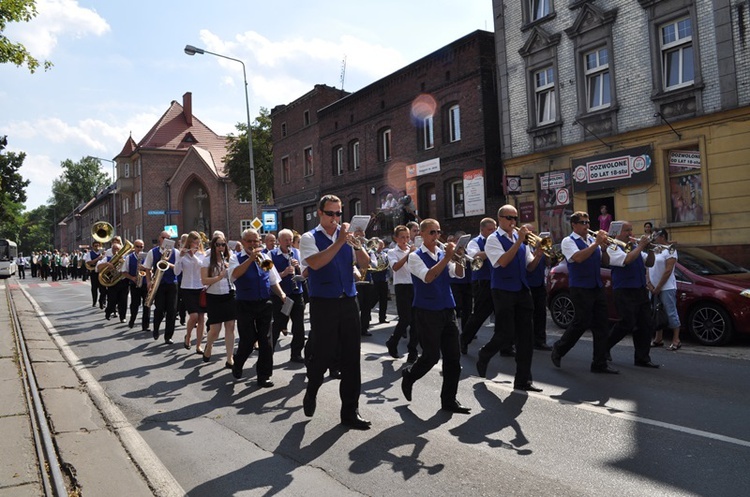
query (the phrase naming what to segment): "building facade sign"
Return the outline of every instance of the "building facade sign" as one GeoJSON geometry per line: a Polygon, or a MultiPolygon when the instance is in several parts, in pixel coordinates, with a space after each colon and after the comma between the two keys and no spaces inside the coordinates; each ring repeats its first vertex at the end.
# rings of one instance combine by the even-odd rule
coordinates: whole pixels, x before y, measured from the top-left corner
{"type": "Polygon", "coordinates": [[[485,215],[485,200],[484,173],[484,169],[475,169],[477,170],[465,171],[463,174],[464,204],[464,212],[466,216],[485,215]]]}
{"type": "Polygon", "coordinates": [[[627,186],[652,182],[654,177],[652,154],[650,145],[585,158],[573,160],[573,182],[575,192],[593,191],[627,186]]]}

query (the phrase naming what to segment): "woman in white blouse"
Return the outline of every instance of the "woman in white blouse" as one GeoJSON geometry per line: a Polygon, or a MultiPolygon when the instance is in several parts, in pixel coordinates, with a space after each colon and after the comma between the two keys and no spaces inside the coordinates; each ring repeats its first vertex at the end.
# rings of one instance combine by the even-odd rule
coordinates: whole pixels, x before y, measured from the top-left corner
{"type": "Polygon", "coordinates": [[[237,257],[228,249],[226,240],[223,235],[217,235],[212,238],[208,255],[204,260],[201,270],[201,277],[203,284],[207,286],[207,309],[209,330],[205,350],[203,354],[203,361],[208,363],[211,357],[213,343],[217,340],[223,324],[225,331],[226,360],[225,367],[231,369],[234,363],[233,355],[234,351],[234,334],[236,315],[234,296],[234,290],[228,278],[227,269],[232,258],[237,257]]]}
{"type": "Polygon", "coordinates": [[[206,308],[200,306],[199,301],[200,294],[204,286],[201,280],[201,269],[205,255],[202,245],[200,234],[193,230],[187,236],[187,241],[183,244],[175,263],[174,272],[176,276],[182,275],[180,288],[186,311],[188,315],[184,347],[189,350],[191,346],[191,336],[193,328],[196,328],[196,354],[204,354],[201,348],[204,332],[206,308]]]}

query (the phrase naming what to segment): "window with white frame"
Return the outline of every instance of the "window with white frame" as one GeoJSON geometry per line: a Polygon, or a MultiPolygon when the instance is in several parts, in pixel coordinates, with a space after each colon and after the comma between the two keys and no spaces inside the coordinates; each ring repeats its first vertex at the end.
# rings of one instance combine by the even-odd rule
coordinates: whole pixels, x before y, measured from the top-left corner
{"type": "Polygon", "coordinates": [[[355,199],[350,202],[350,208],[351,214],[352,216],[357,215],[361,215],[362,213],[362,204],[361,200],[357,199],[355,199]]]}
{"type": "Polygon", "coordinates": [[[136,239],[143,239],[143,231],[142,226],[141,224],[137,224],[136,227],[136,239]]]}
{"type": "Polygon", "coordinates": [[[527,0],[529,4],[530,21],[535,21],[540,19],[550,14],[550,0],[527,0]]]}
{"type": "Polygon", "coordinates": [[[422,136],[423,140],[422,144],[424,150],[430,149],[434,147],[434,126],[433,116],[431,115],[423,119],[422,124],[422,136]]]}
{"type": "Polygon", "coordinates": [[[333,149],[332,157],[333,161],[332,167],[333,165],[332,171],[334,176],[338,176],[343,175],[344,169],[344,150],[342,146],[338,146],[333,149]]]}
{"type": "Polygon", "coordinates": [[[248,229],[252,228],[252,219],[241,219],[240,222],[240,233],[244,232],[247,228],[248,229]]]}
{"type": "Polygon", "coordinates": [[[587,110],[591,111],[596,110],[610,106],[611,102],[610,74],[609,67],[609,58],[608,49],[605,47],[584,54],[584,68],[586,84],[587,110]]]}
{"type": "Polygon", "coordinates": [[[350,142],[350,165],[351,169],[355,171],[360,169],[360,144],[358,140],[353,140],[355,141],[350,142]]]}
{"type": "Polygon", "coordinates": [[[134,195],[134,209],[136,210],[141,208],[142,197],[142,193],[141,191],[137,191],[134,195]]]}
{"type": "Polygon", "coordinates": [[[129,203],[130,205],[129,198],[127,197],[123,197],[122,202],[122,214],[127,214],[129,211],[129,203]]]}
{"type": "Polygon", "coordinates": [[[379,133],[379,144],[378,149],[379,159],[382,163],[391,160],[391,128],[383,128],[379,133]]]}
{"type": "Polygon", "coordinates": [[[451,213],[452,217],[464,217],[464,195],[463,180],[457,180],[450,183],[451,213]]]}
{"type": "Polygon", "coordinates": [[[694,63],[691,18],[683,18],[660,26],[661,57],[664,89],[669,90],[693,84],[694,78],[694,63]]]}
{"type": "Polygon", "coordinates": [[[305,148],[303,153],[304,167],[304,176],[313,176],[313,151],[312,147],[305,148]]]}
{"type": "Polygon", "coordinates": [[[127,162],[124,165],[124,177],[129,179],[130,175],[131,164],[128,162],[127,162]]]}
{"type": "Polygon", "coordinates": [[[460,141],[461,137],[460,118],[460,109],[459,105],[454,105],[449,108],[448,113],[449,137],[449,141],[452,142],[460,141]]]}
{"type": "Polygon", "coordinates": [[[286,156],[281,158],[282,172],[282,180],[283,184],[289,184],[291,181],[291,175],[289,158],[290,157],[286,156]]]}
{"type": "Polygon", "coordinates": [[[536,117],[537,125],[541,125],[553,123],[556,117],[555,89],[553,68],[549,67],[538,71],[534,74],[535,90],[536,117]]]}

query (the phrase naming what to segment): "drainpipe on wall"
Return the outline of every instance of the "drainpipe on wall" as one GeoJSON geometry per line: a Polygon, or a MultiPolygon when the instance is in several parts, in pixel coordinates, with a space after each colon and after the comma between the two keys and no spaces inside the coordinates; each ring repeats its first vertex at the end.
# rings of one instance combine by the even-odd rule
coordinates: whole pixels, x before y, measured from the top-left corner
{"type": "Polygon", "coordinates": [[[226,229],[227,243],[231,237],[232,229],[230,224],[229,213],[228,183],[226,181],[224,182],[225,188],[225,199],[226,221],[226,229]]]}
{"type": "MultiPolygon", "coordinates": [[[[165,182],[166,207],[166,212],[170,212],[171,208],[170,187],[169,182],[165,182]]],[[[169,214],[165,213],[165,223],[163,224],[167,225],[171,224],[171,214],[169,214]]]]}
{"type": "Polygon", "coordinates": [[[140,156],[138,159],[139,167],[138,167],[140,175],[140,194],[141,200],[140,204],[141,216],[141,237],[144,241],[144,248],[146,239],[145,230],[144,222],[145,224],[144,213],[144,207],[143,184],[143,177],[142,162],[140,156]]]}

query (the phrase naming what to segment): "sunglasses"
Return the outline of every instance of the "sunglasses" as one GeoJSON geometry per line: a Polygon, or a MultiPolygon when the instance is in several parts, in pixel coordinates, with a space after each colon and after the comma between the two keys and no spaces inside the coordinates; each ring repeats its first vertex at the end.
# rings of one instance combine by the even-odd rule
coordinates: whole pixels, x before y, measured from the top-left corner
{"type": "Polygon", "coordinates": [[[134,248],[144,248],[144,246],[142,245],[135,245],[134,248]]]}
{"type": "Polygon", "coordinates": [[[221,243],[217,242],[215,245],[218,247],[221,247],[226,246],[226,243],[221,243]]]}
{"type": "Polygon", "coordinates": [[[590,225],[590,221],[586,220],[588,221],[578,221],[573,224],[575,224],[590,225]]]}
{"type": "Polygon", "coordinates": [[[324,214],[330,217],[341,217],[343,213],[342,211],[322,211],[324,214]]]}
{"type": "Polygon", "coordinates": [[[438,235],[442,234],[442,231],[440,230],[432,230],[428,231],[428,234],[433,235],[438,235]]]}
{"type": "Polygon", "coordinates": [[[498,217],[503,218],[509,221],[518,221],[518,216],[514,216],[507,215],[503,216],[500,216],[498,217]]]}

